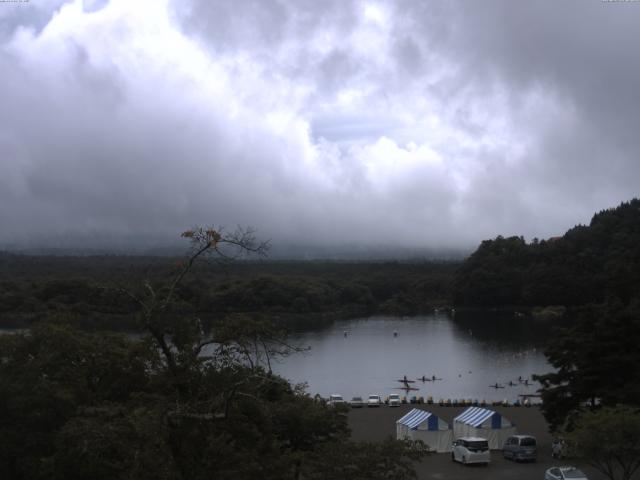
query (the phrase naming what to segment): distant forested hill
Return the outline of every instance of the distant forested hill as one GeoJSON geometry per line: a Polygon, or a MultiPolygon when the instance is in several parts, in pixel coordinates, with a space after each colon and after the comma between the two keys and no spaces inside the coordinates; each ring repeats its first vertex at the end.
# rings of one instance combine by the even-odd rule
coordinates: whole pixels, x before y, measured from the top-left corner
{"type": "MultiPolygon", "coordinates": [[[[336,318],[360,316],[376,313],[409,314],[429,311],[432,307],[450,304],[450,282],[459,263],[434,261],[412,262],[263,262],[236,262],[223,268],[205,262],[194,269],[194,274],[177,290],[179,313],[199,316],[204,322],[230,314],[256,314],[282,319],[295,327],[308,328],[315,323],[336,318]]],[[[117,288],[121,286],[131,289],[142,284],[145,279],[154,285],[171,278],[181,258],[157,257],[96,256],[78,257],[12,255],[0,252],[0,327],[25,327],[42,320],[60,319],[85,328],[134,329],[136,306],[128,296],[118,293],[117,288]]]]}
{"type": "Polygon", "coordinates": [[[571,306],[602,302],[608,297],[619,297],[625,304],[640,297],[640,199],[634,199],[618,206],[595,214],[588,226],[579,225],[569,230],[561,237],[526,243],[522,237],[497,238],[492,240],[483,241],[479,247],[462,265],[457,272],[453,284],[454,303],[458,305],[489,306],[519,305],[526,306],[549,305],[564,305],[571,306]]]}

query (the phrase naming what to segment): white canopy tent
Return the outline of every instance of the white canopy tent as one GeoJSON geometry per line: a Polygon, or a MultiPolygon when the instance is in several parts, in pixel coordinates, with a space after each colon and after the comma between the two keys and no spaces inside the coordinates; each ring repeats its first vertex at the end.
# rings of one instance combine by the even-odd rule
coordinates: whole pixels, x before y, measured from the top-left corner
{"type": "Polygon", "coordinates": [[[482,437],[487,439],[489,444],[489,449],[502,449],[504,443],[507,438],[516,433],[515,426],[498,412],[491,410],[478,407],[469,407],[454,419],[453,431],[455,438],[466,437],[482,437]]]}
{"type": "Polygon", "coordinates": [[[450,425],[445,421],[430,412],[418,409],[413,409],[396,422],[397,439],[422,440],[433,451],[441,453],[444,452],[450,452],[452,447],[452,431],[450,425]]]}

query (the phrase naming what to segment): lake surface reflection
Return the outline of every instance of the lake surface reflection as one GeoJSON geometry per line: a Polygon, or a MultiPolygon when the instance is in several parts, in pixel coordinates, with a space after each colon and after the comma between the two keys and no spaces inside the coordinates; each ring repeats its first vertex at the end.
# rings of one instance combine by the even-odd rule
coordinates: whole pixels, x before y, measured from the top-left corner
{"type": "Polygon", "coordinates": [[[280,361],[273,369],[293,383],[308,382],[308,393],[326,396],[332,393],[340,393],[347,399],[357,395],[400,393],[402,395],[433,396],[436,401],[440,398],[462,398],[515,401],[519,394],[534,394],[540,385],[530,379],[533,373],[544,373],[552,370],[543,354],[544,343],[550,336],[551,326],[528,319],[491,313],[459,314],[454,318],[447,314],[437,314],[406,318],[378,316],[364,319],[338,321],[326,329],[294,334],[291,340],[298,345],[311,347],[309,352],[293,355],[280,361]],[[398,380],[404,376],[417,382],[410,384],[420,390],[404,393],[398,380]],[[430,378],[434,375],[442,380],[424,382],[418,379],[423,376],[430,378]],[[527,386],[519,382],[519,377],[533,383],[527,386]],[[489,386],[497,383],[506,388],[495,389],[489,386]]]}

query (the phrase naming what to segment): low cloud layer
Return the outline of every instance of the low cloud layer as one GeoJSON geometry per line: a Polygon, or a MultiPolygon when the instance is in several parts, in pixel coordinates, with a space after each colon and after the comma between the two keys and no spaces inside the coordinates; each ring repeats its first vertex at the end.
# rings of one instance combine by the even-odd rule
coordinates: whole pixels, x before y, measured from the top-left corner
{"type": "Polygon", "coordinates": [[[105,245],[140,241],[171,242],[183,228],[200,223],[252,225],[275,243],[335,246],[470,247],[497,234],[548,237],[589,219],[593,212],[638,195],[640,141],[636,119],[640,106],[640,62],[634,52],[640,43],[640,3],[590,1],[484,2],[398,1],[306,1],[115,0],[87,2],[0,3],[0,246],[105,245]]]}

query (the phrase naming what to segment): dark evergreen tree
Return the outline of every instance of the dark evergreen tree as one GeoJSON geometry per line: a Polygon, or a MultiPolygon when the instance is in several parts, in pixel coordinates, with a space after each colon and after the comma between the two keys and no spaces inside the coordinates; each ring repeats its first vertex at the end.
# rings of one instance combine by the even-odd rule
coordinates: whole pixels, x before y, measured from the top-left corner
{"type": "Polygon", "coordinates": [[[545,352],[549,362],[557,371],[535,377],[542,385],[543,413],[552,428],[572,428],[574,415],[585,409],[622,404],[640,407],[640,316],[640,304],[636,302],[628,306],[617,300],[611,300],[603,306],[595,305],[582,308],[575,315],[573,326],[558,331],[548,346],[545,352]]]}
{"type": "Polygon", "coordinates": [[[556,305],[576,306],[603,302],[608,296],[616,296],[626,303],[640,296],[640,200],[634,199],[613,209],[602,211],[595,215],[588,226],[577,226],[566,232],[564,236],[526,244],[521,237],[504,238],[500,236],[493,240],[484,241],[479,247],[459,268],[453,282],[453,301],[459,305],[492,306],[519,305],[531,306],[544,305],[556,305]]]}

